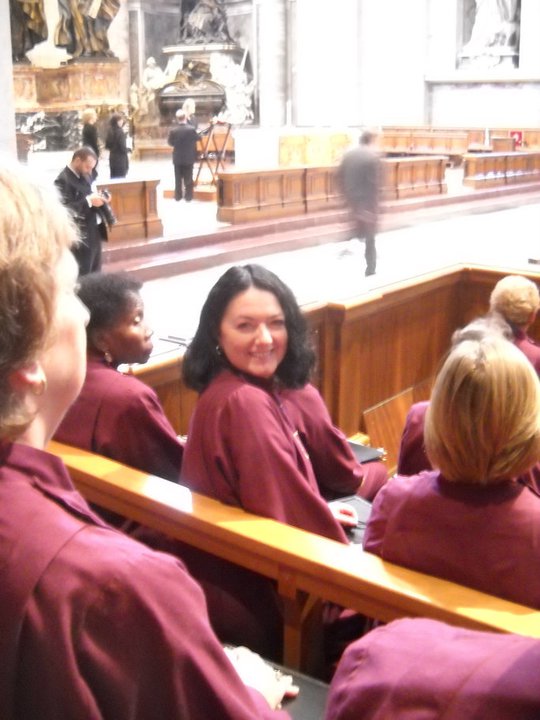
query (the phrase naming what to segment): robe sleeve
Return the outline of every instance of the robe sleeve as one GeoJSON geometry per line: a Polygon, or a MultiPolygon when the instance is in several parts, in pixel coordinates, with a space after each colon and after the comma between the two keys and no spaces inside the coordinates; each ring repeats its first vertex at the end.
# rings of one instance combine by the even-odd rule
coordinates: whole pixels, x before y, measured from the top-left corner
{"type": "Polygon", "coordinates": [[[95,427],[93,451],[107,456],[143,471],[178,483],[183,452],[183,448],[160,403],[154,391],[135,378],[129,377],[123,379],[120,375],[118,385],[113,391],[119,395],[118,402],[110,402],[102,403],[95,427]]]}

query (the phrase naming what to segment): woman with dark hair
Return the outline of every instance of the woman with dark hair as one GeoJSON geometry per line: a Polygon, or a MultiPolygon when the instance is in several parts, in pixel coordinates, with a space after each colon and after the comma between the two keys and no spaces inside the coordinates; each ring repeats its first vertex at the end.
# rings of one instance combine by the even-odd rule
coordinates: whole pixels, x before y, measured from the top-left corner
{"type": "Polygon", "coordinates": [[[107,133],[105,146],[109,151],[109,156],[110,178],[121,178],[126,177],[129,168],[128,151],[126,141],[126,135],[123,129],[125,122],[125,118],[121,113],[116,113],[111,116],[109,123],[109,128],[107,133]]]}
{"type": "Polygon", "coordinates": [[[367,478],[368,496],[385,482],[387,470],[378,462],[364,467],[357,462],[342,432],[334,427],[322,398],[309,381],[315,362],[315,354],[308,337],[307,325],[291,290],[273,273],[257,264],[229,268],[213,287],[203,307],[197,331],[184,359],[183,371],[186,384],[201,393],[190,424],[182,475],[184,482],[197,491],[253,512],[344,542],[347,538],[322,495],[327,493],[335,497],[364,491],[363,481],[367,478]]]}
{"type": "Polygon", "coordinates": [[[182,458],[183,448],[154,391],[134,376],[121,373],[116,370],[120,364],[146,363],[153,349],[152,332],[144,322],[144,305],[140,295],[141,283],[126,274],[111,274],[95,273],[81,277],[78,296],[91,313],[87,329],[87,370],[84,385],[76,401],[70,408],[55,434],[55,439],[106,456],[143,471],[178,482],[182,458]]]}
{"type": "MultiPolygon", "coordinates": [[[[309,340],[307,325],[291,290],[273,273],[257,264],[229,268],[212,288],[201,312],[199,326],[184,358],[183,371],[186,384],[201,393],[190,422],[182,469],[182,482],[195,491],[258,514],[343,542],[348,541],[341,524],[351,523],[351,516],[342,516],[340,505],[332,511],[321,493],[351,495],[369,478],[368,485],[372,490],[386,481],[386,470],[380,462],[363,467],[355,459],[342,432],[334,426],[322,398],[309,381],[316,357],[309,340]]],[[[278,656],[282,617],[272,583],[247,570],[240,573],[208,556],[188,552],[181,555],[205,589],[212,623],[220,639],[247,644],[267,656],[278,656]],[[243,640],[237,629],[244,631],[250,626],[252,632],[243,640]]]]}

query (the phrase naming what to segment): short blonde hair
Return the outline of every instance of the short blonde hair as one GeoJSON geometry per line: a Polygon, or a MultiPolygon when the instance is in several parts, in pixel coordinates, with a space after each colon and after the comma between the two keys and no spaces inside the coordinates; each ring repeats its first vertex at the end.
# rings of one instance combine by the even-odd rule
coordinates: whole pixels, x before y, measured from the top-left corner
{"type": "Polygon", "coordinates": [[[495,286],[490,297],[490,310],[500,313],[507,321],[516,325],[524,325],[531,321],[531,317],[538,309],[540,305],[540,295],[536,284],[526,277],[518,275],[512,275],[502,278],[495,286]]]}
{"type": "Polygon", "coordinates": [[[26,170],[11,161],[0,158],[0,428],[0,439],[13,439],[23,430],[30,420],[18,395],[12,391],[9,381],[10,374],[35,359],[46,344],[55,306],[56,290],[51,270],[57,263],[64,249],[72,246],[77,237],[74,224],[49,182],[41,184],[30,177],[26,170]]]}
{"type": "Polygon", "coordinates": [[[425,443],[428,456],[433,466],[439,469],[445,478],[452,481],[487,484],[518,476],[540,459],[540,384],[535,370],[521,351],[508,341],[499,337],[487,336],[479,340],[466,340],[457,345],[449,354],[435,382],[425,424],[425,443]]]}
{"type": "Polygon", "coordinates": [[[97,114],[94,108],[88,108],[82,112],[82,123],[86,123],[97,120],[97,114]]]}

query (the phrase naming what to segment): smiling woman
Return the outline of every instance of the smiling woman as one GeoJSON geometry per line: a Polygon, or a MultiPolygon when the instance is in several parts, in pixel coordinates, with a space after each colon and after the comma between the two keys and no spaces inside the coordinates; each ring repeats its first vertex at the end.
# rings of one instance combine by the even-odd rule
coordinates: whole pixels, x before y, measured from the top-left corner
{"type": "MultiPolygon", "coordinates": [[[[321,396],[309,380],[316,360],[305,320],[292,292],[275,274],[257,264],[230,268],[212,288],[203,307],[197,332],[185,356],[183,368],[186,383],[201,393],[190,424],[182,469],[182,481],[192,489],[221,501],[342,542],[348,542],[345,533],[323,496],[349,495],[367,490],[374,494],[386,479],[386,470],[379,462],[364,466],[357,462],[342,432],[334,426],[321,396]]],[[[215,578],[223,578],[225,573],[209,569],[198,557],[191,567],[207,588],[211,617],[228,641],[238,643],[240,638],[227,636],[227,619],[223,604],[223,587],[215,578]],[[220,597],[219,605],[211,600],[217,593],[220,597]]],[[[230,584],[228,589],[252,614],[261,613],[261,626],[271,636],[269,605],[247,599],[250,582],[244,578],[236,589],[230,584]]],[[[258,645],[253,637],[241,639],[267,653],[272,650],[258,645]]]]}

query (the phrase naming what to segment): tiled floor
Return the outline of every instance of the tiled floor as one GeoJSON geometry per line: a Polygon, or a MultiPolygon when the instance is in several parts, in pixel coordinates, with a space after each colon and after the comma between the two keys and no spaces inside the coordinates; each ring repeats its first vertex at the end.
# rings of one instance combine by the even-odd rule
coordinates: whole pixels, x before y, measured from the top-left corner
{"type": "MultiPolygon", "coordinates": [[[[515,207],[497,212],[463,211],[460,215],[434,221],[428,214],[413,226],[379,233],[377,240],[378,263],[376,275],[366,279],[364,273],[363,245],[357,241],[328,243],[317,247],[256,258],[256,262],[265,265],[281,276],[292,288],[301,304],[324,300],[339,300],[372,291],[391,283],[460,262],[497,265],[519,272],[536,267],[528,264],[528,257],[540,257],[540,204],[521,204],[517,195],[515,207]]],[[[147,315],[158,336],[176,335],[182,337],[191,337],[196,327],[201,306],[210,288],[227,266],[219,267],[146,283],[143,289],[147,315]]],[[[195,201],[189,204],[164,198],[162,190],[174,187],[172,163],[166,160],[131,163],[130,176],[144,175],[158,177],[162,180],[158,197],[159,214],[163,221],[165,237],[181,237],[213,231],[218,227],[215,204],[195,201]]],[[[31,158],[30,164],[50,174],[53,180],[68,158],[65,154],[57,157],[31,158]]],[[[100,180],[107,178],[107,163],[102,161],[100,180]]]]}

